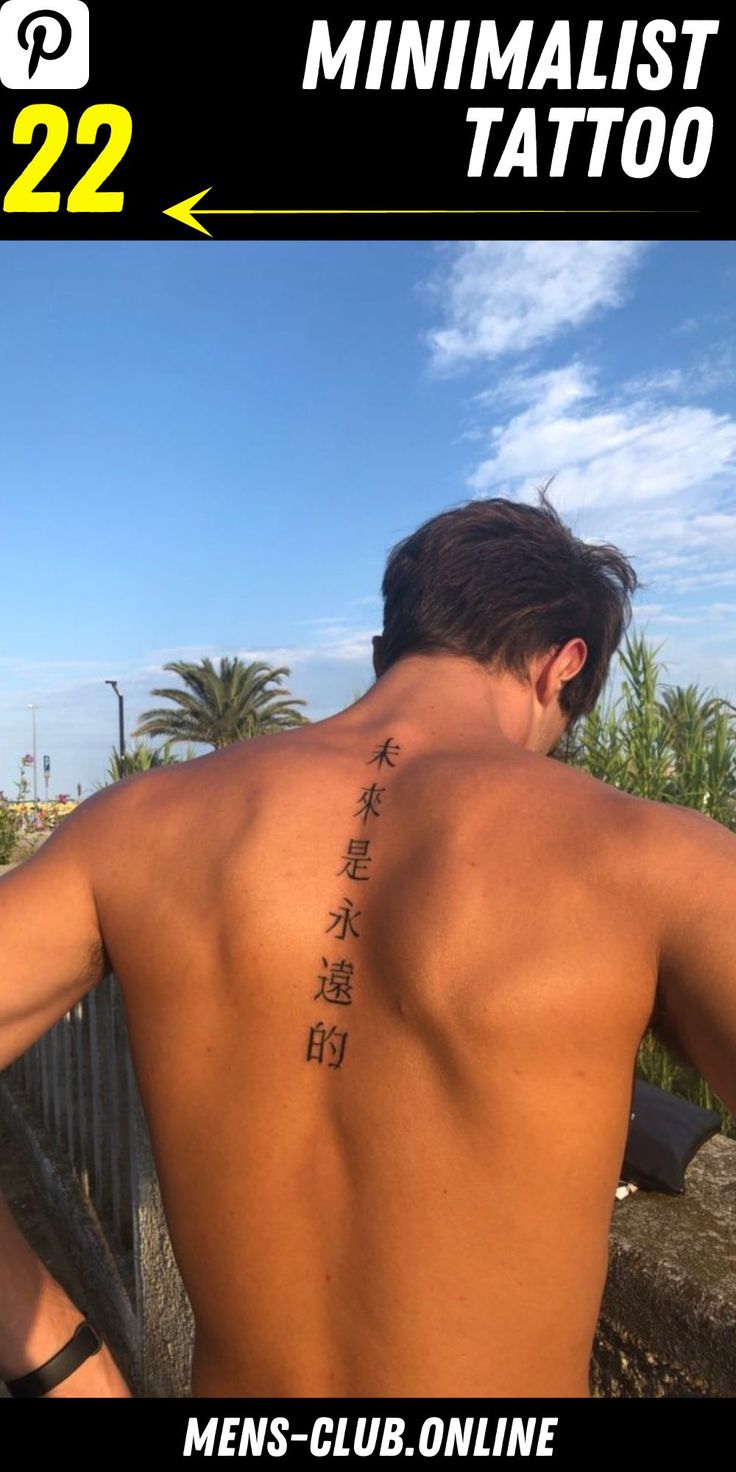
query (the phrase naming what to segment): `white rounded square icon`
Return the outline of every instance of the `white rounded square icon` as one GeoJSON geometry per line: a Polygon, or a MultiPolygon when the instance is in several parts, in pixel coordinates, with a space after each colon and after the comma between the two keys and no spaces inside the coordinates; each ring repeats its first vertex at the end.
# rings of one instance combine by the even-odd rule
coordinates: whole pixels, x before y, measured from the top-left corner
{"type": "Polygon", "coordinates": [[[49,6],[39,5],[37,0],[6,0],[0,7],[0,84],[8,89],[28,91],[33,90],[54,91],[83,88],[89,80],[89,10],[84,0],[50,0],[49,6]]]}

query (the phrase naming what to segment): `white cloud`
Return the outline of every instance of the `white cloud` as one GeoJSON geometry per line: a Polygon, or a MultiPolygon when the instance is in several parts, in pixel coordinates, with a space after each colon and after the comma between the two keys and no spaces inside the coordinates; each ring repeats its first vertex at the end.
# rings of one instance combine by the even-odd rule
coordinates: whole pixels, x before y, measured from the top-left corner
{"type": "Polygon", "coordinates": [[[677,593],[703,591],[708,588],[736,586],[736,572],[723,568],[715,571],[700,570],[692,572],[684,576],[670,580],[670,587],[677,593]]]}
{"type": "Polygon", "coordinates": [[[437,288],[444,305],[446,324],[431,331],[428,337],[435,365],[446,370],[474,360],[491,360],[508,353],[523,352],[583,324],[603,310],[620,306],[627,297],[629,280],[646,247],[646,243],[629,241],[474,241],[461,244],[448,271],[437,288]]]}
{"type": "Polygon", "coordinates": [[[90,677],[98,673],[104,679],[103,668],[99,661],[83,659],[52,660],[32,659],[10,656],[0,656],[0,669],[4,683],[14,680],[30,689],[36,681],[44,682],[53,677],[62,677],[67,674],[72,674],[78,677],[88,674],[90,677]]]}
{"type": "MultiPolygon", "coordinates": [[[[706,407],[687,405],[671,406],[645,400],[601,400],[591,373],[577,362],[566,367],[515,381],[515,393],[522,406],[506,422],[493,426],[489,438],[490,453],[469,476],[470,486],[479,493],[527,495],[553,475],[555,504],[562,510],[629,504],[667,497],[713,485],[736,465],[736,419],[706,407]]],[[[714,521],[712,513],[690,519],[689,528],[707,539],[730,532],[732,518],[726,515],[714,521]]]]}
{"type": "Polygon", "coordinates": [[[675,368],[656,371],[630,379],[624,386],[627,393],[645,396],[661,393],[667,393],[677,395],[683,392],[687,384],[688,377],[682,368],[675,368]]]}
{"type": "Polygon", "coordinates": [[[650,603],[652,604],[638,604],[636,610],[636,619],[642,621],[651,618],[655,618],[664,612],[664,604],[650,603]]]}
{"type": "Polygon", "coordinates": [[[663,613],[656,618],[656,625],[702,625],[702,618],[698,615],[682,615],[663,613]]]}
{"type": "Polygon", "coordinates": [[[709,504],[709,497],[704,494],[698,507],[684,497],[679,505],[659,508],[648,508],[627,521],[627,532],[645,553],[653,566],[668,572],[667,564],[660,561],[662,548],[673,544],[679,548],[677,567],[685,570],[686,576],[678,574],[670,580],[672,586],[684,591],[688,585],[702,587],[731,580],[736,549],[736,508],[723,510],[709,504]],[[726,560],[724,567],[718,567],[717,560],[720,556],[726,560]]]}
{"type": "Polygon", "coordinates": [[[275,665],[297,666],[317,660],[362,661],[371,658],[371,640],[377,629],[357,630],[345,625],[332,623],[327,627],[321,627],[317,630],[318,642],[309,645],[274,648],[269,647],[240,651],[240,657],[245,661],[256,661],[275,665]]]}
{"type": "Polygon", "coordinates": [[[629,380],[625,387],[628,393],[648,396],[664,392],[678,396],[697,398],[710,395],[730,386],[736,382],[736,353],[731,343],[722,341],[711,344],[705,352],[701,353],[688,368],[674,367],[639,376],[629,380]]]}

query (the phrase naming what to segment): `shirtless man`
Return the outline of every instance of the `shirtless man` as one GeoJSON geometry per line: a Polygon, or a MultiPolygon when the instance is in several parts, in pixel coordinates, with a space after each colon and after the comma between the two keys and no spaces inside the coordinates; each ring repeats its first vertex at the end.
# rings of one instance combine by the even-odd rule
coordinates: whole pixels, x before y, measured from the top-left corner
{"type": "MultiPolygon", "coordinates": [[[[16,1058],[112,968],[124,995],[137,1078],[148,1118],[170,1234],[197,1323],[191,1387],[195,1396],[588,1396],[591,1351],[606,1276],[609,1226],[626,1142],[638,1045],[652,1018],[736,1112],[736,837],[703,815],[630,797],[548,757],[572,721],[595,703],[628,619],[636,575],[618,551],[577,541],[544,498],[534,507],[498,500],[473,502],[437,516],[392,552],[384,580],[384,634],[374,640],[375,685],[338,716],[124,781],[85,801],[37,854],[0,883],[0,1067],[16,1058]]],[[[81,1317],[5,1222],[0,1261],[15,1260],[15,1279],[0,1278],[0,1373],[17,1376],[52,1355],[81,1317]]],[[[128,1394],[107,1350],[84,1363],[54,1394],[128,1394]]]]}

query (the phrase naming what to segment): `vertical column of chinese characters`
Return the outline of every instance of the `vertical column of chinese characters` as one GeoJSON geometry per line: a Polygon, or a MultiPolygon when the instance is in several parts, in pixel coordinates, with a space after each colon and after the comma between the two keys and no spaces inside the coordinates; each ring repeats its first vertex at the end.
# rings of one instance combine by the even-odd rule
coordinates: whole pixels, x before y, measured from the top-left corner
{"type": "MultiPolygon", "coordinates": [[[[323,1000],[328,1006],[347,1007],[353,1005],[353,986],[355,979],[355,963],[346,954],[339,954],[332,959],[322,955],[322,972],[318,977],[319,987],[312,1000],[323,1000]]],[[[329,1069],[338,1069],[343,1064],[348,1036],[348,1030],[321,1018],[309,1028],[305,1061],[326,1064],[329,1069]]],[[[372,839],[360,835],[348,840],[337,877],[346,876],[349,883],[345,885],[366,883],[370,879],[373,856],[370,851],[372,839]]],[[[351,939],[360,939],[360,932],[356,924],[362,913],[357,907],[357,895],[346,894],[339,908],[330,911],[331,922],[326,928],[326,933],[344,944],[351,939]]],[[[358,807],[352,816],[362,820],[363,829],[373,819],[378,819],[385,787],[375,781],[361,789],[358,807]]],[[[376,764],[378,776],[384,766],[393,767],[400,748],[392,738],[387,738],[367,761],[366,765],[376,764]]]]}

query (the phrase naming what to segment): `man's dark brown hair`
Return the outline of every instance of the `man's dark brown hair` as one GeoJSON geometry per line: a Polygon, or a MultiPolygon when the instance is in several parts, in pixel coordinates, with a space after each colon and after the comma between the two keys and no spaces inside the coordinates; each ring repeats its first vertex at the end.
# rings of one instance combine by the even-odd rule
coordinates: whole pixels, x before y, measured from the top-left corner
{"type": "Polygon", "coordinates": [[[530,659],[577,637],[584,639],[589,653],[581,672],[564,686],[559,704],[573,722],[593,708],[605,683],[610,661],[631,619],[631,596],[639,584],[631,564],[615,546],[590,544],[576,537],[563,523],[546,495],[546,487],[539,491],[539,505],[530,505],[499,498],[473,500],[436,515],[395,546],[388,559],[382,584],[384,603],[382,671],[408,653],[444,651],[464,655],[523,677],[530,659]]]}

